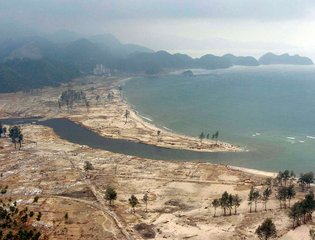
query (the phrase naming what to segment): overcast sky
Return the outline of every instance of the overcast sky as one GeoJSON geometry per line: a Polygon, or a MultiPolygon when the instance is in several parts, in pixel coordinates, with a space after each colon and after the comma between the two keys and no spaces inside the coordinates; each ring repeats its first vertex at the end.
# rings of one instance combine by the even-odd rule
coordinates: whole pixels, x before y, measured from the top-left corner
{"type": "Polygon", "coordinates": [[[289,52],[301,54],[315,58],[315,0],[0,0],[0,20],[10,19],[47,32],[66,29],[88,34],[112,33],[123,42],[137,43],[158,50],[162,49],[170,51],[187,53],[193,56],[199,56],[209,52],[220,55],[228,52],[240,55],[250,55],[259,56],[268,50],[277,53],[289,52]]]}

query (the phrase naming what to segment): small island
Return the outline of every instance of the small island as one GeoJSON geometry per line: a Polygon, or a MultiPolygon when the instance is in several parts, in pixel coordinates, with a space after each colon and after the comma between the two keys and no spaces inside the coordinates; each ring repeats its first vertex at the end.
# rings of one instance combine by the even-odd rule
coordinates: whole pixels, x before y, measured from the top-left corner
{"type": "Polygon", "coordinates": [[[182,76],[189,77],[193,77],[194,75],[192,71],[191,70],[187,70],[183,72],[182,71],[182,76]]]}

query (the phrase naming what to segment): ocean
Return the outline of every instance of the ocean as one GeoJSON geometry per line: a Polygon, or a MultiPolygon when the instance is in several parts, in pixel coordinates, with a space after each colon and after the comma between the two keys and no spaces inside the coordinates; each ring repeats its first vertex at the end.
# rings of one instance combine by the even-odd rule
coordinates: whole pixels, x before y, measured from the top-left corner
{"type": "MultiPolygon", "coordinates": [[[[151,122],[163,129],[191,136],[198,137],[201,132],[212,134],[219,130],[219,140],[224,141],[240,146],[250,152],[241,155],[231,154],[228,159],[223,159],[221,163],[244,167],[270,171],[293,170],[297,173],[315,170],[315,66],[296,66],[276,65],[274,66],[244,67],[234,67],[226,69],[206,71],[202,70],[194,70],[195,76],[191,77],[185,77],[178,73],[157,77],[137,77],[126,82],[123,87],[123,95],[145,120],[151,122]]],[[[217,162],[217,159],[209,159],[209,162],[217,162]]]]}

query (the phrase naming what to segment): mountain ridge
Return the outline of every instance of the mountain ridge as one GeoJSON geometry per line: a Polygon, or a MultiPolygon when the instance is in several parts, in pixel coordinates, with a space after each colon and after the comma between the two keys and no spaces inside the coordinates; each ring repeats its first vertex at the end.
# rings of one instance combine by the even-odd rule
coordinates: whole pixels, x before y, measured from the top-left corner
{"type": "Polygon", "coordinates": [[[114,36],[110,34],[105,34],[90,36],[86,36],[73,32],[62,30],[54,34],[38,35],[33,35],[32,30],[28,36],[24,30],[20,36],[16,32],[13,38],[0,39],[0,65],[1,69],[0,78],[0,84],[2,87],[2,91],[14,91],[23,90],[23,80],[25,84],[25,88],[32,87],[40,87],[69,81],[71,77],[77,77],[83,74],[92,74],[96,65],[102,64],[104,68],[108,72],[135,74],[157,74],[173,70],[194,68],[217,69],[228,68],[234,66],[255,66],[273,64],[284,64],[307,65],[313,64],[311,59],[297,55],[290,56],[289,54],[278,55],[271,53],[266,53],[258,59],[251,56],[236,56],[229,53],[222,56],[218,56],[211,54],[207,54],[198,58],[193,58],[187,54],[179,53],[172,54],[163,50],[157,51],[135,44],[123,44],[114,36]],[[26,66],[30,66],[34,72],[29,72],[26,66]],[[18,69],[19,66],[25,66],[18,69]],[[52,73],[56,71],[57,74],[52,73]]]}

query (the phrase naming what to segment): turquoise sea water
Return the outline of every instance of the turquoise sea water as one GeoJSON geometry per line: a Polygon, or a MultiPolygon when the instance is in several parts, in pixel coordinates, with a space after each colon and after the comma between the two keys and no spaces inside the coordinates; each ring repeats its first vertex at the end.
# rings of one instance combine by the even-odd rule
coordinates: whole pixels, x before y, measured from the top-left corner
{"type": "Polygon", "coordinates": [[[148,120],[161,127],[167,128],[179,133],[197,137],[202,131],[213,134],[218,129],[220,133],[220,140],[229,142],[248,149],[249,153],[240,155],[230,156],[226,159],[222,159],[222,163],[258,169],[277,171],[285,169],[292,169],[298,172],[315,170],[315,66],[278,66],[248,67],[237,67],[224,70],[209,71],[204,75],[197,75],[193,77],[184,77],[180,75],[171,75],[152,78],[135,78],[125,83],[123,93],[129,103],[135,107],[138,112],[148,120]]]}

